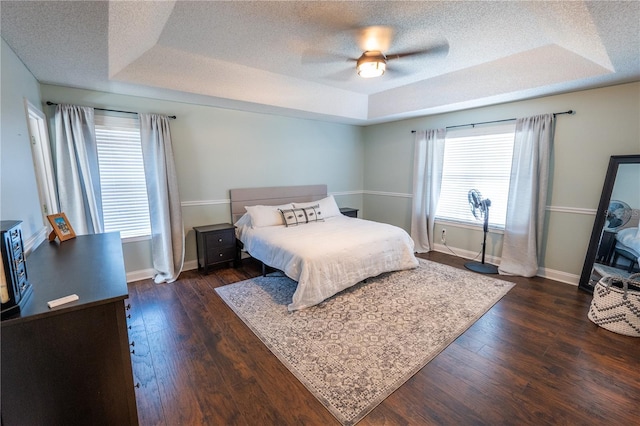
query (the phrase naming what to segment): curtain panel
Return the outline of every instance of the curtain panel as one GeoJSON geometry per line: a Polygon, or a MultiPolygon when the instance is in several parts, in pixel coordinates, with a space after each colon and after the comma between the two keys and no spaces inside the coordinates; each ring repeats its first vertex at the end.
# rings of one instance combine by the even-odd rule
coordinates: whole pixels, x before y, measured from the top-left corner
{"type": "Polygon", "coordinates": [[[56,133],[54,152],[55,156],[55,171],[60,211],[65,213],[77,235],[100,233],[104,231],[98,159],[93,108],[59,104],[56,108],[54,117],[56,133]]]}
{"type": "Polygon", "coordinates": [[[499,274],[534,277],[538,271],[547,199],[550,161],[554,132],[555,117],[552,113],[532,117],[517,119],[516,126],[511,175],[501,261],[499,268],[499,274]]]}
{"type": "Polygon", "coordinates": [[[412,213],[410,234],[415,244],[415,251],[421,253],[430,251],[433,247],[433,237],[436,211],[441,187],[443,167],[446,129],[442,128],[425,131],[417,131],[415,136],[414,157],[413,183],[412,213]]]}
{"type": "Polygon", "coordinates": [[[142,149],[149,206],[152,237],[152,254],[153,266],[156,272],[153,280],[157,283],[175,281],[182,270],[184,261],[184,231],[171,138],[169,122],[168,117],[152,114],[141,114],[140,119],[142,149]]]}

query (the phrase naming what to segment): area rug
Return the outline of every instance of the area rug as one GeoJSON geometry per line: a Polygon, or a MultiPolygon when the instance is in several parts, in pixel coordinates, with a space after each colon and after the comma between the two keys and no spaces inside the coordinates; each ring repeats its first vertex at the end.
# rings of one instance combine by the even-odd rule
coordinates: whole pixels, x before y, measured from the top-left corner
{"type": "Polygon", "coordinates": [[[284,276],[260,277],[217,288],[218,294],[279,359],[343,425],[354,425],[458,337],[508,292],[515,284],[419,258],[420,264],[416,269],[382,274],[346,290],[316,306],[293,312],[287,310],[297,283],[284,276]]]}

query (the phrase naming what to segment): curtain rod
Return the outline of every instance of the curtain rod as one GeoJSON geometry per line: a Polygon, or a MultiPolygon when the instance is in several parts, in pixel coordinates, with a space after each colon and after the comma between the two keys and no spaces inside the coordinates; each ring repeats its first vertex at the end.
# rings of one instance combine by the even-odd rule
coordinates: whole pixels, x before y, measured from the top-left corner
{"type": "MultiPolygon", "coordinates": [[[[122,113],[131,114],[139,114],[138,112],[126,111],[109,109],[99,108],[95,108],[93,109],[97,110],[122,113]]],[[[53,102],[47,101],[46,104],[50,106],[54,106],[59,104],[53,102]]],[[[167,117],[171,119],[175,119],[177,118],[174,114],[173,116],[169,116],[167,117]]]]}
{"type": "MultiPolygon", "coordinates": [[[[478,125],[496,123],[517,120],[517,118],[512,118],[508,119],[490,121],[487,121],[483,122],[466,124],[460,125],[451,126],[447,126],[446,129],[447,129],[470,126],[474,126],[478,125]]],[[[559,115],[568,114],[570,115],[575,114],[575,110],[568,110],[568,111],[553,113],[554,116],[559,115]]],[[[412,130],[411,133],[416,133],[416,130],[412,130]]]]}

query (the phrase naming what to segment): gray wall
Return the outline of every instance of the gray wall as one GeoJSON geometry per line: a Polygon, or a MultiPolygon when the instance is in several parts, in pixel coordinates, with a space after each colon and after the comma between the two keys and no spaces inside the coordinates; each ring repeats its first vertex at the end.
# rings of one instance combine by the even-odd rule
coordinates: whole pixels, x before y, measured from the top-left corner
{"type": "MultiPolygon", "coordinates": [[[[577,282],[583,263],[610,155],[640,154],[640,82],[610,87],[516,102],[371,126],[364,129],[365,148],[364,211],[367,218],[389,222],[408,229],[410,225],[414,134],[410,130],[434,128],[562,111],[573,109],[577,114],[557,116],[546,229],[543,244],[542,275],[569,282],[577,282]]],[[[447,242],[456,252],[474,256],[481,248],[482,234],[480,224],[476,227],[463,227],[450,223],[437,223],[435,234],[439,236],[443,227],[447,229],[447,242]]],[[[502,234],[489,233],[487,252],[498,259],[501,252],[502,234]]],[[[437,250],[448,251],[446,247],[439,245],[437,250]]]]}
{"type": "Polygon", "coordinates": [[[25,102],[25,98],[34,105],[39,106],[41,102],[39,83],[4,41],[0,39],[1,67],[1,93],[0,170],[0,219],[5,220],[23,220],[22,226],[26,249],[31,247],[35,237],[43,232],[44,222],[41,211],[30,146],[25,102]]]}

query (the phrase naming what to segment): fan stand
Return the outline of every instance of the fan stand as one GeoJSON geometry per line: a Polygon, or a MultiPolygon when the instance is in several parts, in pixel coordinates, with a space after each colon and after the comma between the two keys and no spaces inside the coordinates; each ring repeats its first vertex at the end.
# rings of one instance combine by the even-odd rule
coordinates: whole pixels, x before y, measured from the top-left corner
{"type": "Polygon", "coordinates": [[[485,256],[486,240],[488,231],[488,227],[489,207],[485,206],[486,212],[484,216],[484,220],[483,231],[484,231],[482,247],[482,262],[467,262],[464,266],[468,269],[478,273],[487,274],[498,274],[498,268],[494,265],[485,263],[485,256]]]}

